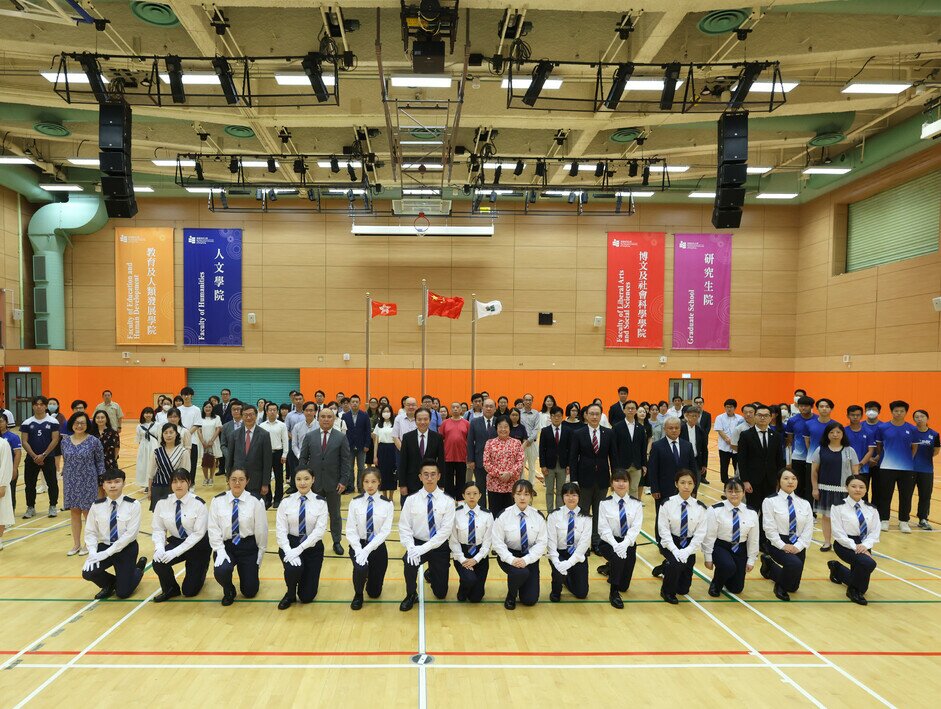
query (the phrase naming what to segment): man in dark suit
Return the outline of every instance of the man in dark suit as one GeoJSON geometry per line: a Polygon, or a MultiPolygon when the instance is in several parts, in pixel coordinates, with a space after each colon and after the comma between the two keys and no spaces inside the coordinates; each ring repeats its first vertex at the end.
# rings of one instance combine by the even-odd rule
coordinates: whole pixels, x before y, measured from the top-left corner
{"type": "Polygon", "coordinates": [[[706,478],[708,459],[708,439],[707,435],[698,424],[701,412],[696,405],[686,407],[684,415],[685,421],[681,423],[680,438],[691,443],[697,465],[694,471],[697,475],[696,491],[700,482],[706,478]]]}
{"type": "Polygon", "coordinates": [[[227,388],[221,389],[221,403],[217,404],[213,409],[213,414],[221,419],[222,424],[224,425],[233,419],[231,408],[233,401],[231,398],[231,390],[227,388]]]}
{"type": "Polygon", "coordinates": [[[614,433],[609,429],[600,427],[602,408],[597,404],[592,404],[587,407],[585,414],[587,426],[576,430],[572,437],[568,463],[568,472],[571,481],[578,483],[580,490],[579,506],[586,514],[590,511],[592,519],[592,540],[593,548],[597,548],[600,538],[598,534],[598,509],[601,501],[607,494],[610,482],[610,470],[617,466],[617,451],[614,433]]]}
{"type": "Polygon", "coordinates": [[[655,528],[658,539],[659,535],[657,524],[660,507],[672,496],[676,494],[675,477],[678,470],[687,469],[695,473],[697,469],[697,464],[692,447],[688,441],[680,439],[681,425],[678,418],[670,416],[663,423],[664,437],[654,443],[651,448],[647,464],[647,478],[656,507],[655,528]]]}
{"type": "Polygon", "coordinates": [[[231,432],[226,448],[226,466],[228,471],[241,470],[245,471],[247,479],[246,489],[251,493],[263,499],[268,494],[272,467],[272,450],[270,436],[266,430],[256,425],[257,411],[255,405],[243,405],[242,410],[242,427],[231,432]]]}
{"type": "Polygon", "coordinates": [[[469,472],[473,472],[476,483],[481,495],[479,503],[482,507],[487,507],[486,484],[486,471],[483,465],[483,453],[486,442],[490,439],[496,437],[496,421],[494,416],[496,405],[492,399],[486,397],[483,404],[483,415],[470,420],[467,442],[467,467],[469,472]]]}
{"type": "Polygon", "coordinates": [[[699,408],[701,412],[700,416],[699,425],[708,436],[712,427],[712,416],[704,407],[704,400],[702,396],[696,396],[693,401],[693,405],[699,408]]]}
{"type": "Polygon", "coordinates": [[[639,499],[639,486],[643,471],[647,463],[647,438],[645,428],[636,420],[637,404],[634,400],[627,400],[622,410],[623,418],[613,425],[613,429],[617,451],[617,468],[628,471],[630,483],[630,495],[639,499]]]}
{"type": "Polygon", "coordinates": [[[350,406],[350,411],[343,414],[341,419],[346,423],[348,441],[350,445],[351,453],[356,465],[356,488],[359,493],[363,493],[362,479],[365,472],[367,450],[371,441],[371,431],[368,415],[360,410],[360,397],[354,394],[349,400],[350,406]]]}
{"type": "Polygon", "coordinates": [[[772,412],[768,406],[758,404],[756,414],[756,426],[740,433],[738,447],[738,472],[745,488],[747,504],[760,513],[764,498],[776,492],[779,473],[786,465],[779,435],[770,425],[772,412]]]}
{"type": "Polygon", "coordinates": [[[628,401],[629,389],[627,386],[620,386],[618,389],[618,401],[611,405],[608,414],[608,418],[609,424],[613,427],[616,423],[625,419],[625,409],[628,401]]]}
{"type": "Polygon", "coordinates": [[[332,409],[326,407],[319,412],[318,420],[320,427],[306,435],[301,445],[301,450],[298,460],[297,470],[305,469],[310,471],[314,478],[313,492],[326,498],[329,514],[334,553],[341,557],[344,553],[340,540],[342,535],[340,509],[340,501],[342,493],[353,486],[352,455],[347,437],[341,431],[334,429],[335,415],[332,409]]]}
{"type": "Polygon", "coordinates": [[[423,487],[419,474],[423,462],[433,460],[438,466],[440,470],[445,468],[444,440],[440,433],[430,430],[431,412],[425,407],[418,409],[415,414],[416,429],[403,435],[398,472],[399,482],[399,488],[403,503],[407,496],[416,492],[423,487]]]}
{"type": "Polygon", "coordinates": [[[546,504],[547,514],[562,504],[561,489],[566,480],[566,470],[571,443],[571,432],[569,428],[561,425],[564,418],[564,410],[558,406],[553,406],[550,410],[550,425],[542,428],[539,437],[539,459],[540,473],[536,476],[545,482],[546,488],[546,504]]]}

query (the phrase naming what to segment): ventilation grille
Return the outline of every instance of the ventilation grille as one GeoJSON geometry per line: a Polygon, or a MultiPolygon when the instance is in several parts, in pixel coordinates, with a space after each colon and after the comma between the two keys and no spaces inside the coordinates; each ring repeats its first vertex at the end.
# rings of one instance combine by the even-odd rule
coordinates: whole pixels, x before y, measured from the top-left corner
{"type": "Polygon", "coordinates": [[[394,215],[416,215],[423,213],[428,216],[436,215],[438,216],[449,215],[451,211],[451,200],[433,199],[403,199],[392,201],[394,215]]]}

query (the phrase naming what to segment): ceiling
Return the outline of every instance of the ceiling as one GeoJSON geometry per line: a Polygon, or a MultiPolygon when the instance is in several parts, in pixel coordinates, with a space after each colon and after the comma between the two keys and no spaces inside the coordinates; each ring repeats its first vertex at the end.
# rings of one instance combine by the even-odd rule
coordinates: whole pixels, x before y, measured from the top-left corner
{"type": "MultiPolygon", "coordinates": [[[[784,82],[800,82],[771,113],[751,112],[748,164],[774,168],[748,184],[782,173],[797,176],[804,167],[825,157],[807,142],[821,132],[841,132],[845,138],[828,148],[830,159],[857,155],[864,141],[917,116],[941,88],[941,3],[934,0],[802,0],[767,4],[749,13],[741,28],[751,30],[744,42],[731,33],[708,35],[698,28],[707,13],[742,7],[726,0],[648,0],[641,9],[612,11],[610,2],[584,0],[577,4],[560,0],[533,0],[524,13],[532,29],[524,38],[534,60],[637,63],[778,61],[784,82]],[[849,80],[913,84],[898,95],[843,94],[840,90],[849,80]],[[627,12],[635,28],[626,41],[619,39],[615,28],[627,12]]],[[[316,50],[323,25],[321,9],[301,0],[234,0],[219,5],[230,25],[222,37],[209,24],[214,6],[181,0],[166,3],[179,22],[163,27],[143,22],[127,1],[69,2],[62,0],[34,0],[0,6],[0,133],[5,153],[29,154],[43,170],[70,181],[97,182],[97,171],[72,167],[68,158],[97,156],[98,106],[66,102],[38,72],[55,70],[60,52],[195,56],[301,56],[316,50]],[[81,11],[110,20],[102,32],[89,23],[67,23],[81,11]],[[59,123],[70,135],[52,138],[36,131],[37,123],[59,123]]],[[[339,105],[258,107],[134,106],[133,135],[134,183],[153,185],[159,194],[181,193],[173,183],[174,169],[154,167],[152,158],[173,158],[181,152],[264,154],[297,153],[340,154],[353,140],[355,126],[379,130],[370,145],[383,165],[374,177],[388,188],[396,185],[389,163],[390,146],[377,59],[377,34],[384,74],[411,73],[411,63],[403,48],[398,3],[391,0],[350,0],[331,7],[348,20],[357,20],[360,26],[345,37],[357,60],[354,70],[339,72],[339,105]],[[254,137],[232,137],[224,129],[233,125],[250,127],[254,137]],[[292,136],[286,144],[277,135],[286,128],[292,136]]],[[[495,148],[498,156],[587,158],[660,157],[691,169],[674,177],[674,189],[707,186],[715,178],[717,114],[662,112],[656,107],[657,92],[641,114],[622,104],[619,111],[580,112],[523,107],[518,98],[507,108],[507,94],[486,64],[469,68],[459,124],[451,143],[472,148],[477,127],[496,128],[495,148]],[[613,142],[614,131],[628,126],[643,129],[644,144],[613,142]],[[553,139],[559,129],[568,131],[564,146],[553,139]]],[[[446,72],[460,78],[466,52],[494,56],[500,46],[499,29],[505,10],[524,12],[493,0],[468,0],[461,4],[455,52],[446,57],[446,72]]],[[[590,97],[595,91],[595,70],[587,66],[560,66],[551,75],[565,79],[560,95],[590,97]]],[[[450,100],[452,121],[458,94],[456,81],[450,90],[389,89],[390,98],[450,100]]],[[[432,179],[460,187],[467,179],[467,157],[455,156],[451,176],[435,174],[432,179]]],[[[549,166],[548,183],[562,186],[592,178],[570,178],[560,163],[549,166]]],[[[311,180],[350,184],[346,175],[311,166],[311,180]]],[[[204,165],[207,180],[229,180],[226,159],[204,165]]],[[[290,165],[283,161],[276,176],[259,169],[257,179],[292,179],[290,165]]],[[[504,173],[501,185],[533,181],[529,161],[522,177],[504,173]]],[[[103,62],[104,73],[123,67],[141,71],[132,61],[103,62]]],[[[723,72],[704,69],[696,72],[698,88],[723,72]]],[[[259,77],[273,85],[269,69],[259,68],[259,77]]]]}

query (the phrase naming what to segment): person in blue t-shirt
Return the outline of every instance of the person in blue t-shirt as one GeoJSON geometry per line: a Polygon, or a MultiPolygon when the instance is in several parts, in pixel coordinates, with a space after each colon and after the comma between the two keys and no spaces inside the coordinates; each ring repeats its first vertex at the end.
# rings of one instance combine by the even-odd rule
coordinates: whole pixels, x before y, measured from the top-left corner
{"type": "MultiPolygon", "coordinates": [[[[869,486],[871,480],[869,464],[876,449],[876,443],[875,432],[870,432],[862,422],[863,408],[858,405],[847,406],[847,416],[849,423],[844,430],[850,445],[855,451],[860,462],[859,467],[859,474],[863,476],[869,486]]],[[[868,503],[868,491],[864,496],[868,503]]]]}
{"type": "Polygon", "coordinates": [[[27,456],[24,468],[26,488],[27,510],[23,517],[25,519],[35,516],[36,486],[40,472],[42,472],[48,491],[49,504],[48,517],[56,517],[58,513],[57,505],[59,492],[55,460],[53,453],[60,441],[59,421],[47,413],[48,399],[42,395],[32,399],[33,415],[21,424],[20,431],[25,434],[22,444],[27,456]]]}
{"type": "Polygon", "coordinates": [[[819,448],[826,426],[831,422],[831,415],[834,405],[832,400],[827,398],[820,398],[815,403],[818,414],[814,417],[804,422],[804,432],[806,451],[806,460],[810,461],[814,453],[819,448]]]}
{"type": "MultiPolygon", "coordinates": [[[[865,417],[862,425],[864,430],[870,434],[870,441],[874,443],[877,439],[878,428],[883,423],[879,419],[881,412],[881,404],[877,401],[872,400],[866,402],[864,406],[865,417]]],[[[878,509],[881,483],[880,472],[880,460],[878,446],[869,461],[870,486],[869,490],[870,504],[878,509]]]]}
{"type": "Polygon", "coordinates": [[[899,496],[898,510],[899,528],[903,533],[912,533],[909,523],[912,497],[915,482],[913,468],[914,444],[917,428],[904,420],[910,408],[908,402],[897,400],[890,403],[889,407],[892,414],[892,419],[881,424],[876,435],[881,458],[880,467],[880,476],[882,484],[879,509],[882,529],[888,531],[890,506],[897,485],[899,496]]]}
{"type": "Polygon", "coordinates": [[[917,512],[919,528],[929,532],[932,528],[928,522],[931,497],[934,480],[934,459],[941,449],[941,441],[937,432],[928,427],[929,414],[924,408],[914,411],[913,417],[917,430],[913,440],[915,447],[913,463],[915,481],[919,497],[917,512]]]}
{"type": "Polygon", "coordinates": [[[11,503],[11,508],[15,513],[16,503],[16,485],[18,478],[18,470],[23,451],[20,437],[16,434],[8,430],[9,426],[8,419],[4,416],[0,415],[0,437],[4,438],[10,446],[13,463],[12,477],[10,485],[11,503]]]}
{"type": "Polygon", "coordinates": [[[798,478],[797,495],[813,504],[811,479],[810,478],[811,469],[807,462],[807,451],[805,426],[808,421],[816,418],[812,411],[814,399],[805,395],[799,397],[797,401],[798,413],[790,417],[785,425],[785,431],[787,435],[787,444],[791,449],[791,463],[790,468],[798,478]]]}

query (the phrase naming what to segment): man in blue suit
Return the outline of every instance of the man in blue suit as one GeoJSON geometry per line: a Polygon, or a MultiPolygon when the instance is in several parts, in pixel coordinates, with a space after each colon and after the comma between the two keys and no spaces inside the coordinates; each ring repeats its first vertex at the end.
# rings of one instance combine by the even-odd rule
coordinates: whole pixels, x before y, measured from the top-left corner
{"type": "Polygon", "coordinates": [[[480,505],[486,507],[487,503],[486,486],[486,470],[483,465],[483,453],[486,442],[490,439],[496,437],[496,421],[494,416],[496,405],[493,399],[487,398],[483,404],[483,415],[470,420],[467,442],[467,468],[469,472],[473,472],[475,481],[481,494],[480,505]]]}
{"type": "Polygon", "coordinates": [[[660,507],[672,496],[676,494],[675,475],[680,470],[687,469],[693,473],[695,478],[698,469],[695,455],[689,441],[680,438],[681,424],[678,418],[669,415],[663,423],[664,437],[654,443],[650,451],[647,463],[647,478],[656,507],[655,529],[659,540],[659,532],[656,520],[659,516],[660,507]]]}
{"type": "Polygon", "coordinates": [[[368,414],[360,410],[360,397],[354,394],[349,400],[350,404],[350,411],[343,414],[341,419],[346,423],[348,441],[353,459],[356,465],[355,481],[358,492],[364,493],[362,481],[365,472],[367,451],[371,441],[371,432],[368,414]]]}

